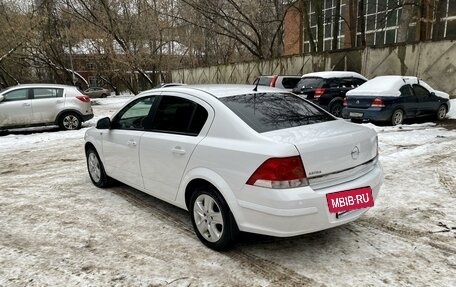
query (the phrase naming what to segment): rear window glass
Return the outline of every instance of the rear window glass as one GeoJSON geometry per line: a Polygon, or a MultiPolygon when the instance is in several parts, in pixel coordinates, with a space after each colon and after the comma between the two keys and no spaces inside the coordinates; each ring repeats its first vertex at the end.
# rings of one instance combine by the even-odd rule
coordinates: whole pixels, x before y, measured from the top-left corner
{"type": "Polygon", "coordinates": [[[287,93],[257,93],[220,98],[220,100],[253,129],[260,133],[322,122],[334,120],[333,117],[303,99],[295,95],[287,93]]]}
{"type": "Polygon", "coordinates": [[[314,89],[317,88],[321,88],[325,84],[325,80],[323,78],[313,77],[309,77],[305,78],[302,78],[298,83],[296,87],[297,88],[301,89],[310,88],[314,89]]]}
{"type": "Polygon", "coordinates": [[[300,78],[292,78],[284,77],[282,81],[282,84],[285,89],[293,89],[297,84],[300,80],[300,78]]]}
{"type": "Polygon", "coordinates": [[[262,76],[264,77],[259,77],[258,80],[258,85],[265,86],[269,86],[273,78],[274,77],[270,77],[262,76]]]}

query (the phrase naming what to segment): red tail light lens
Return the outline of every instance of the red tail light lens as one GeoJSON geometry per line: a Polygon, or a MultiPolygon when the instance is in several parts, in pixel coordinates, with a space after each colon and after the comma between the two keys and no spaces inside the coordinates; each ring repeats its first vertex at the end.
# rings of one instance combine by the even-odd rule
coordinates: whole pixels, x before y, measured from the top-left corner
{"type": "Polygon", "coordinates": [[[83,102],[90,102],[90,98],[87,96],[76,96],[77,99],[83,102]]]}
{"type": "Polygon", "coordinates": [[[278,76],[273,76],[272,81],[271,79],[270,87],[275,87],[278,76]]]}
{"type": "Polygon", "coordinates": [[[315,91],[314,98],[318,98],[324,94],[325,90],[325,88],[317,88],[315,91]]]}
{"type": "Polygon", "coordinates": [[[292,156],[294,157],[278,158],[272,158],[265,161],[252,175],[246,183],[250,185],[272,188],[289,188],[307,186],[308,182],[302,161],[300,156],[292,156]]]}
{"type": "Polygon", "coordinates": [[[382,99],[378,98],[375,98],[371,104],[371,107],[385,107],[385,105],[382,99]]]}
{"type": "Polygon", "coordinates": [[[346,96],[343,100],[343,106],[347,106],[348,104],[347,103],[347,99],[346,96]]]}

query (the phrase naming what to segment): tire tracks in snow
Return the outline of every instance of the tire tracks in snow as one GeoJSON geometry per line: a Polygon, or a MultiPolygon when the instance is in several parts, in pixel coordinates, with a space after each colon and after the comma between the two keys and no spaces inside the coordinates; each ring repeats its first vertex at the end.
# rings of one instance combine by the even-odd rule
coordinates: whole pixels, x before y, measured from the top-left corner
{"type": "MultiPolygon", "coordinates": [[[[312,279],[271,261],[243,251],[238,248],[233,249],[220,253],[240,263],[241,266],[247,268],[254,273],[259,275],[268,280],[274,286],[326,286],[312,279]]],[[[194,239],[197,238],[191,225],[187,222],[182,221],[181,217],[186,211],[175,213],[164,210],[163,206],[168,204],[145,193],[125,186],[110,188],[117,194],[125,198],[129,202],[137,207],[147,209],[151,211],[151,215],[163,222],[166,222],[180,230],[184,234],[194,239]]],[[[172,206],[173,209],[180,209],[177,207],[172,206]]]]}

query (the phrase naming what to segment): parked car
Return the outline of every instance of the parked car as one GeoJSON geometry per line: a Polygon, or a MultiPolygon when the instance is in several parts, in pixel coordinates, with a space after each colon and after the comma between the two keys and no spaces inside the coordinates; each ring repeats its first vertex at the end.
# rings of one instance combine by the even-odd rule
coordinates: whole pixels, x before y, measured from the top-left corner
{"type": "Polygon", "coordinates": [[[111,92],[110,90],[102,87],[91,87],[87,89],[83,92],[83,93],[91,98],[106,98],[111,92]]]}
{"type": "Polygon", "coordinates": [[[316,104],[322,107],[337,117],[342,117],[343,102],[346,92],[361,85],[367,81],[365,77],[355,72],[345,71],[327,71],[325,72],[316,72],[303,75],[301,79],[293,90],[294,93],[302,95],[316,104]]]}
{"type": "Polygon", "coordinates": [[[378,160],[377,134],[373,129],[347,122],[337,118],[299,96],[275,88],[259,87],[254,91],[251,85],[205,85],[201,86],[184,86],[150,90],[139,94],[111,117],[100,119],[95,127],[85,133],[85,148],[89,176],[97,187],[106,187],[113,178],[174,205],[190,211],[191,220],[198,238],[207,246],[216,250],[224,249],[231,243],[238,231],[250,232],[282,237],[299,235],[338,226],[357,219],[373,204],[382,183],[382,167],[378,160]]]}
{"type": "Polygon", "coordinates": [[[267,76],[263,75],[256,78],[253,84],[255,85],[264,86],[274,87],[287,90],[288,91],[292,91],[292,90],[296,85],[299,81],[301,77],[297,75],[275,75],[267,76]]]}
{"type": "Polygon", "coordinates": [[[423,81],[416,77],[396,76],[379,76],[369,81],[357,88],[348,92],[345,105],[347,105],[343,112],[343,117],[358,121],[368,120],[371,121],[381,121],[388,122],[393,125],[398,125],[403,123],[404,119],[408,119],[427,116],[434,116],[438,120],[442,120],[446,115],[450,108],[449,95],[443,92],[435,90],[423,81]]]}
{"type": "Polygon", "coordinates": [[[183,83],[161,83],[156,86],[154,87],[156,88],[160,88],[171,87],[178,86],[187,85],[183,83]]]}
{"type": "Polygon", "coordinates": [[[0,93],[0,129],[15,128],[48,125],[59,125],[62,129],[67,130],[79,129],[82,123],[94,117],[91,105],[90,98],[82,94],[76,87],[72,86],[49,84],[27,84],[14,86],[5,90],[0,93]]]}

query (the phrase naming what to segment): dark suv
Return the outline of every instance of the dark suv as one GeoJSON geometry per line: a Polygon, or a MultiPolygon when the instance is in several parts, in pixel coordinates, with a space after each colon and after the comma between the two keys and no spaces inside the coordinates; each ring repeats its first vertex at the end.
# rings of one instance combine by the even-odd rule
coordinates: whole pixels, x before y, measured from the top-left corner
{"type": "Polygon", "coordinates": [[[293,93],[302,95],[316,104],[327,110],[335,116],[340,117],[343,107],[343,100],[347,91],[357,87],[367,81],[365,77],[355,72],[339,71],[329,71],[325,72],[318,72],[306,74],[301,77],[301,79],[293,90],[293,93]]]}

